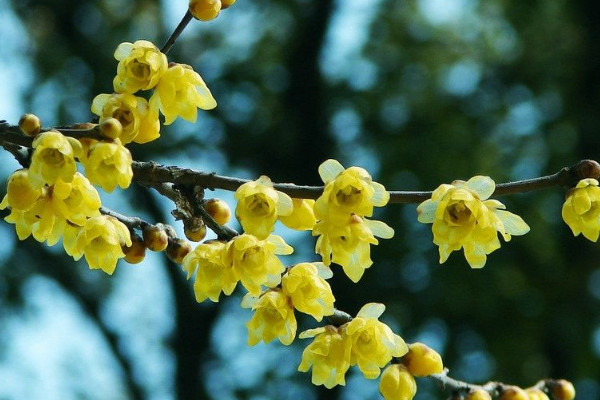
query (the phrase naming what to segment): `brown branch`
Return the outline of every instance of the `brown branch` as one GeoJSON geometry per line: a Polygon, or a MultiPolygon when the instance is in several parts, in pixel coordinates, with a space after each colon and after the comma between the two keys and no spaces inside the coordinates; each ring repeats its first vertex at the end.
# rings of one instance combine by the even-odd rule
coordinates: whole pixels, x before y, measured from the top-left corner
{"type": "Polygon", "coordinates": [[[190,21],[191,21],[193,17],[191,13],[188,8],[186,13],[180,22],[166,42],[163,46],[160,51],[165,54],[167,54],[190,21]]]}

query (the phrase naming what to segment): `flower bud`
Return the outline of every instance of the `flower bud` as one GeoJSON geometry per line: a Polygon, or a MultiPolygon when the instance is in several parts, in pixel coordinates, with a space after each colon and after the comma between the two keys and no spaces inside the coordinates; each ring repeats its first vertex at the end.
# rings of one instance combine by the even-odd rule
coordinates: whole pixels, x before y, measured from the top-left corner
{"type": "Polygon", "coordinates": [[[522,389],[516,386],[511,386],[502,391],[502,392],[499,398],[499,400],[529,400],[529,397],[527,393],[522,389]]]}
{"type": "Polygon", "coordinates": [[[123,130],[121,122],[115,118],[108,118],[101,122],[99,126],[99,130],[101,135],[109,139],[114,139],[119,138],[123,130]]]}
{"type": "Polygon", "coordinates": [[[465,398],[465,400],[492,400],[492,398],[490,394],[486,391],[482,389],[476,389],[469,391],[469,392],[465,398]]]}
{"type": "Polygon", "coordinates": [[[41,128],[41,123],[40,119],[36,115],[28,113],[23,115],[20,119],[18,124],[20,129],[25,135],[30,136],[34,136],[40,132],[41,128]]]}
{"type": "Polygon", "coordinates": [[[198,227],[184,227],[184,233],[187,239],[194,242],[200,242],[206,237],[207,229],[205,224],[203,224],[198,227]]]}
{"type": "Polygon", "coordinates": [[[197,19],[201,21],[208,21],[213,19],[217,17],[222,7],[221,0],[190,0],[189,5],[189,10],[192,15],[197,19]]]}
{"type": "Polygon", "coordinates": [[[548,395],[541,390],[537,388],[530,388],[525,390],[528,396],[529,400],[549,400],[549,399],[548,395]]]}
{"type": "Polygon", "coordinates": [[[231,212],[229,207],[226,202],[220,199],[213,198],[208,200],[204,202],[203,206],[205,210],[219,225],[223,225],[227,223],[231,216],[231,212]]]}
{"type": "Polygon", "coordinates": [[[379,391],[385,400],[412,400],[416,393],[417,389],[416,383],[413,376],[403,364],[392,364],[386,367],[381,376],[379,386],[379,391]]]}
{"type": "Polygon", "coordinates": [[[177,238],[177,234],[174,228],[170,225],[162,223],[157,223],[155,226],[160,229],[161,229],[165,230],[169,238],[177,238]]]}
{"type": "Polygon", "coordinates": [[[225,9],[232,5],[237,1],[235,0],[221,0],[221,9],[225,9]]]}
{"type": "Polygon", "coordinates": [[[176,238],[171,240],[170,240],[166,249],[166,253],[168,258],[175,263],[181,264],[185,256],[193,250],[191,244],[182,239],[176,238]]]}
{"type": "Polygon", "coordinates": [[[443,371],[443,363],[440,355],[435,351],[422,343],[416,342],[417,343],[410,344],[408,353],[403,357],[403,363],[414,376],[418,377],[422,377],[440,373],[443,371]]]}
{"type": "Polygon", "coordinates": [[[132,246],[122,246],[122,249],[125,255],[124,260],[131,264],[135,264],[139,263],[144,260],[145,256],[146,247],[143,239],[137,234],[133,234],[131,237],[132,242],[132,246]]]}
{"type": "Polygon", "coordinates": [[[576,394],[575,389],[572,383],[564,379],[560,379],[552,382],[548,384],[552,395],[555,400],[573,400],[576,394]]]}
{"type": "Polygon", "coordinates": [[[166,230],[162,226],[156,225],[148,225],[143,228],[143,239],[145,244],[147,248],[153,251],[162,251],[166,249],[168,244],[168,236],[166,230]]]}

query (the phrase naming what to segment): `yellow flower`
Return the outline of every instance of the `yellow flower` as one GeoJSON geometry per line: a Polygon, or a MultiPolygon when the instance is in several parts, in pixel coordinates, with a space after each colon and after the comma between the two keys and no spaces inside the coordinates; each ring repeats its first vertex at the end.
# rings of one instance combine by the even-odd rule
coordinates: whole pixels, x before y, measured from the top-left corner
{"type": "Polygon", "coordinates": [[[106,192],[112,192],[118,184],[123,189],[130,186],[133,175],[131,164],[132,160],[131,154],[128,149],[123,146],[117,138],[112,142],[108,142],[104,141],[98,142],[91,146],[88,152],[87,157],[83,162],[85,171],[85,174],[92,183],[101,186],[106,192]]]}
{"type": "Polygon", "coordinates": [[[440,354],[422,343],[417,342],[409,345],[409,352],[403,357],[403,362],[413,376],[422,377],[441,373],[443,370],[443,364],[440,354]]]}
{"type": "Polygon", "coordinates": [[[549,400],[549,399],[548,395],[541,390],[537,388],[528,388],[526,390],[529,400],[549,400]]]}
{"type": "Polygon", "coordinates": [[[316,219],[330,219],[339,217],[343,220],[350,214],[370,217],[373,213],[373,206],[383,207],[389,200],[389,194],[381,184],[372,181],[370,174],[361,167],[353,167],[346,169],[336,160],[328,159],[319,166],[319,173],[325,185],[323,194],[317,200],[314,207],[316,219]]]}
{"type": "Polygon", "coordinates": [[[188,280],[195,272],[194,290],[196,299],[199,303],[209,298],[214,302],[218,302],[221,291],[226,295],[230,295],[235,288],[239,279],[234,272],[232,266],[224,264],[224,256],[227,249],[227,243],[220,241],[209,241],[199,245],[191,252],[184,257],[182,264],[183,269],[187,272],[188,280]]]}
{"type": "Polygon", "coordinates": [[[221,0],[189,0],[189,10],[192,15],[197,19],[201,21],[208,21],[213,19],[217,17],[221,9],[221,0]]]}
{"type": "Polygon", "coordinates": [[[153,110],[159,110],[165,115],[165,124],[169,125],[179,116],[188,121],[195,122],[197,117],[197,107],[206,110],[215,108],[217,104],[208,88],[198,73],[195,72],[190,66],[182,64],[172,64],[167,70],[156,87],[155,91],[150,100],[150,105],[153,110]]]}
{"type": "Polygon", "coordinates": [[[255,312],[251,319],[246,324],[249,336],[248,343],[251,347],[263,340],[267,344],[277,337],[283,345],[290,345],[294,340],[297,328],[297,324],[294,313],[294,310],[288,297],[279,290],[269,290],[258,298],[254,297],[249,293],[245,296],[242,302],[242,307],[249,308],[251,307],[255,312]]]}
{"type": "Polygon", "coordinates": [[[293,206],[292,214],[286,216],[282,215],[279,215],[279,219],[283,224],[289,228],[297,230],[312,230],[316,222],[313,208],[316,201],[308,199],[299,199],[293,198],[292,200],[293,206]]]}
{"type": "Polygon", "coordinates": [[[341,329],[328,325],[328,326],[312,329],[302,332],[299,336],[300,339],[314,337],[313,342],[303,351],[301,363],[298,368],[299,371],[306,372],[312,367],[312,383],[315,385],[323,385],[329,389],[337,385],[345,385],[345,374],[350,366],[350,343],[347,337],[341,333],[341,329]]]}
{"type": "Polygon", "coordinates": [[[161,135],[159,133],[160,125],[157,112],[150,112],[149,104],[146,99],[126,93],[101,94],[95,97],[91,107],[91,111],[100,117],[99,121],[102,122],[110,118],[115,118],[122,124],[122,131],[119,138],[124,145],[134,140],[139,143],[144,143],[156,139],[161,135]]]}
{"type": "Polygon", "coordinates": [[[9,177],[7,185],[7,193],[0,204],[0,209],[4,209],[8,207],[19,210],[27,210],[32,207],[42,194],[42,188],[32,186],[29,176],[28,169],[21,169],[16,171],[9,177]]]}
{"type": "Polygon", "coordinates": [[[120,44],[115,51],[114,55],[115,59],[119,61],[117,69],[117,74],[113,82],[115,92],[133,94],[139,90],[146,90],[154,88],[162,77],[167,69],[167,59],[165,54],[161,53],[157,47],[151,42],[143,40],[139,40],[134,43],[125,42],[120,44]]]}
{"type": "Polygon", "coordinates": [[[598,180],[589,178],[578,182],[577,186],[569,191],[562,209],[562,215],[563,219],[571,229],[574,235],[577,236],[581,233],[591,241],[597,241],[600,233],[600,189],[598,180]]]}
{"type": "Polygon", "coordinates": [[[290,254],[294,251],[291,246],[287,245],[281,237],[274,235],[269,236],[266,240],[259,240],[254,236],[247,234],[243,234],[233,238],[227,245],[227,252],[225,256],[225,264],[232,266],[236,275],[239,276],[242,284],[252,295],[257,296],[261,294],[261,284],[271,288],[281,283],[281,273],[286,269],[275,254],[285,255],[290,254]]]}
{"type": "Polygon", "coordinates": [[[288,215],[292,213],[293,209],[292,199],[287,195],[274,189],[271,180],[265,176],[261,176],[258,180],[245,183],[236,190],[234,197],[238,202],[236,208],[235,213],[243,228],[246,233],[254,235],[260,239],[266,239],[273,230],[276,221],[279,215],[288,215]]]}
{"type": "Polygon", "coordinates": [[[416,393],[417,387],[415,380],[412,374],[408,371],[404,365],[400,364],[391,364],[387,367],[386,367],[381,375],[379,386],[379,391],[385,400],[412,400],[416,393]]]}
{"type": "Polygon", "coordinates": [[[75,157],[80,157],[82,152],[81,144],[75,139],[63,135],[57,131],[48,131],[37,135],[33,142],[33,146],[34,150],[29,171],[29,178],[34,188],[39,188],[47,184],[53,184],[59,178],[66,182],[70,182],[77,169],[75,159],[75,157]]]}
{"type": "Polygon", "coordinates": [[[52,205],[56,213],[65,219],[77,225],[82,226],[85,222],[87,218],[100,215],[99,211],[101,204],[99,194],[86,177],[78,172],[75,173],[72,183],[67,183],[59,180],[51,187],[52,205]]]}
{"type": "Polygon", "coordinates": [[[440,263],[445,262],[452,251],[456,251],[463,248],[466,259],[472,268],[480,268],[484,266],[487,259],[487,255],[500,247],[497,232],[501,234],[505,241],[509,241],[512,235],[523,235],[529,231],[529,227],[519,216],[504,210],[505,206],[497,200],[487,200],[495,190],[495,182],[488,177],[476,176],[467,181],[455,181],[451,185],[443,184],[432,193],[432,198],[420,204],[417,209],[418,213],[418,220],[423,223],[434,223],[432,228],[434,239],[434,243],[439,246],[440,263]]]}
{"type": "Polygon", "coordinates": [[[52,245],[56,243],[62,233],[62,225],[59,224],[60,217],[56,215],[56,212],[53,206],[49,188],[43,188],[41,194],[32,207],[26,210],[12,209],[10,214],[4,218],[7,222],[15,224],[16,233],[21,241],[33,234],[34,239],[40,242],[48,241],[48,245],[52,245]]]}
{"type": "Polygon", "coordinates": [[[312,315],[317,321],[321,321],[324,315],[332,315],[334,311],[333,304],[335,300],[330,287],[324,278],[328,278],[332,276],[331,270],[320,263],[300,263],[292,267],[283,275],[281,284],[283,293],[290,297],[294,308],[304,313],[312,315]]]}
{"type": "Polygon", "coordinates": [[[95,217],[89,218],[77,235],[76,242],[72,249],[73,257],[77,260],[84,255],[90,269],[101,269],[108,274],[112,275],[116,267],[118,259],[125,256],[121,247],[122,245],[131,246],[132,242],[130,236],[130,232],[124,224],[110,216],[101,215],[95,217]]]}
{"type": "Polygon", "coordinates": [[[391,329],[385,324],[377,320],[384,311],[386,307],[382,304],[376,303],[369,303],[362,307],[357,316],[348,323],[344,325],[344,331],[348,338],[351,344],[351,365],[358,365],[364,376],[368,379],[374,379],[378,377],[380,373],[380,368],[384,367],[393,357],[400,357],[408,352],[408,348],[403,339],[399,336],[393,333],[391,329]]]}
{"type": "Polygon", "coordinates": [[[316,244],[316,253],[320,254],[325,265],[329,266],[332,262],[342,266],[347,276],[354,282],[358,282],[364,273],[364,270],[372,265],[372,261],[370,257],[370,244],[379,244],[375,236],[386,238],[391,238],[394,233],[393,229],[381,221],[368,220],[355,215],[348,217],[345,225],[335,223],[328,220],[321,220],[314,227],[312,232],[313,236],[320,235],[316,244]]]}

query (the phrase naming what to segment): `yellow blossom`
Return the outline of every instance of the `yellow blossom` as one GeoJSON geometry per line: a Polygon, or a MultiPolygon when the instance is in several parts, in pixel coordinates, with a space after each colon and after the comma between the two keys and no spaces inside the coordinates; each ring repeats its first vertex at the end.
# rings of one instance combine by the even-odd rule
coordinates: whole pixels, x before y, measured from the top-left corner
{"type": "Polygon", "coordinates": [[[4,209],[8,207],[19,210],[27,210],[32,207],[42,194],[42,188],[37,187],[33,187],[29,178],[29,174],[28,169],[21,169],[16,171],[9,177],[7,185],[7,193],[0,204],[0,209],[4,209]]]}
{"type": "Polygon", "coordinates": [[[529,400],[549,400],[549,399],[548,395],[541,390],[537,388],[528,388],[526,390],[529,400]]]}
{"type": "Polygon", "coordinates": [[[292,200],[293,206],[292,214],[286,216],[282,215],[279,215],[279,219],[283,224],[289,228],[297,230],[312,230],[316,222],[313,208],[316,201],[308,199],[299,199],[293,198],[292,200]]]}
{"type": "Polygon", "coordinates": [[[258,298],[254,297],[249,293],[245,296],[241,306],[254,309],[254,314],[250,320],[246,324],[249,336],[248,343],[251,346],[255,345],[261,341],[268,343],[277,337],[283,345],[290,345],[294,340],[297,328],[297,323],[295,318],[294,311],[289,298],[279,290],[268,290],[258,298]]]}
{"type": "Polygon", "coordinates": [[[122,124],[122,131],[119,138],[124,145],[133,141],[140,143],[144,143],[155,139],[159,137],[160,122],[159,121],[157,111],[151,112],[147,100],[127,93],[115,93],[111,94],[101,94],[95,97],[92,103],[91,111],[100,117],[100,123],[111,118],[115,118],[122,124]]]}
{"type": "Polygon", "coordinates": [[[417,387],[415,380],[412,374],[408,371],[404,365],[400,364],[391,364],[386,367],[381,375],[379,386],[379,391],[385,400],[412,400],[416,393],[417,387]]]}
{"type": "Polygon", "coordinates": [[[118,184],[121,188],[126,188],[130,185],[133,175],[131,164],[132,160],[131,154],[128,149],[123,146],[117,138],[112,142],[97,142],[90,147],[86,158],[83,162],[84,164],[85,174],[92,183],[101,186],[106,192],[112,192],[118,184]]]}
{"type": "Polygon", "coordinates": [[[134,43],[125,42],[120,44],[115,51],[114,55],[115,59],[119,61],[117,69],[117,74],[113,82],[115,92],[133,94],[139,90],[146,90],[154,88],[162,77],[167,69],[167,59],[165,54],[161,53],[157,47],[151,42],[143,40],[139,40],[134,43]]]}
{"type": "Polygon", "coordinates": [[[209,241],[199,245],[191,252],[184,257],[182,264],[183,269],[187,272],[188,280],[195,272],[194,291],[197,302],[201,302],[209,298],[214,302],[218,302],[221,291],[226,295],[230,295],[235,288],[239,279],[234,272],[232,266],[224,264],[224,256],[227,249],[226,243],[221,241],[209,241]]]}
{"type": "Polygon", "coordinates": [[[393,357],[400,357],[407,353],[408,348],[403,339],[399,336],[393,333],[391,329],[385,324],[378,320],[379,316],[384,312],[385,308],[384,304],[374,303],[369,303],[362,307],[356,317],[346,324],[344,331],[348,338],[351,344],[351,365],[358,365],[364,376],[368,379],[374,379],[378,377],[380,373],[380,368],[384,367],[393,357]]]}
{"type": "Polygon", "coordinates": [[[445,262],[452,251],[463,249],[466,259],[472,268],[480,268],[484,266],[487,259],[487,255],[500,247],[498,232],[502,235],[505,241],[509,241],[512,235],[523,235],[529,231],[529,227],[519,216],[504,210],[505,206],[497,200],[487,200],[495,190],[495,184],[493,180],[484,176],[476,176],[467,181],[455,181],[451,185],[443,184],[432,193],[432,198],[420,204],[417,209],[418,213],[418,220],[423,223],[434,223],[432,228],[434,239],[434,243],[439,246],[440,263],[445,262]]]}
{"type": "Polygon", "coordinates": [[[235,273],[239,277],[242,284],[252,295],[257,296],[261,293],[261,284],[271,288],[281,283],[281,273],[286,269],[275,254],[285,255],[290,254],[294,251],[291,246],[287,245],[281,237],[274,235],[269,236],[266,240],[259,240],[254,236],[247,234],[243,234],[233,238],[227,245],[227,252],[224,260],[226,265],[231,265],[235,273]]]}
{"type": "Polygon", "coordinates": [[[383,207],[389,200],[389,194],[381,184],[372,181],[371,175],[361,167],[353,167],[346,169],[336,160],[328,159],[319,166],[319,173],[325,185],[323,194],[318,198],[314,206],[315,217],[320,220],[340,217],[343,221],[348,215],[353,214],[370,217],[373,213],[373,206],[383,207]]]}
{"type": "Polygon", "coordinates": [[[345,385],[345,374],[350,366],[350,343],[347,337],[343,335],[340,328],[329,325],[328,326],[312,329],[302,332],[299,336],[300,339],[314,337],[313,342],[303,351],[301,363],[298,368],[299,371],[306,372],[312,367],[312,383],[315,385],[323,385],[329,389],[337,385],[345,385]]]}
{"type": "Polygon", "coordinates": [[[332,315],[334,311],[333,304],[335,300],[329,285],[324,279],[332,276],[331,270],[320,263],[300,263],[290,268],[282,277],[282,289],[285,294],[290,297],[294,308],[304,313],[312,315],[317,321],[321,321],[324,315],[332,315]]]}
{"type": "Polygon", "coordinates": [[[372,265],[372,261],[370,257],[370,244],[379,244],[375,236],[386,238],[391,238],[394,233],[393,229],[381,221],[367,220],[356,215],[348,216],[345,224],[322,220],[315,225],[312,232],[314,236],[319,235],[316,245],[315,251],[322,256],[324,264],[328,266],[333,262],[342,266],[347,276],[354,282],[358,282],[364,273],[364,270],[372,265]]]}
{"type": "Polygon", "coordinates": [[[116,267],[118,259],[125,256],[121,247],[122,245],[131,246],[132,242],[130,236],[130,232],[124,224],[112,217],[104,215],[100,215],[87,219],[85,223],[77,235],[76,242],[72,249],[73,256],[77,261],[84,255],[90,269],[101,269],[108,274],[112,275],[116,267]]]}
{"type": "Polygon", "coordinates": [[[70,182],[77,169],[75,159],[75,157],[80,157],[82,152],[82,148],[79,142],[75,139],[63,135],[57,131],[48,131],[37,135],[33,142],[33,146],[34,150],[29,171],[29,177],[33,187],[39,188],[47,184],[53,184],[59,178],[66,182],[70,182]]]}
{"type": "Polygon", "coordinates": [[[208,88],[198,73],[195,72],[190,66],[182,64],[171,64],[164,74],[155,89],[155,91],[150,100],[150,105],[153,110],[160,110],[165,117],[165,124],[169,125],[179,116],[188,121],[195,122],[197,117],[197,107],[206,110],[215,108],[217,104],[208,88]]]}
{"type": "Polygon", "coordinates": [[[85,176],[77,172],[74,176],[72,182],[68,183],[59,180],[51,187],[52,205],[56,213],[65,219],[75,224],[80,226],[84,224],[87,218],[94,216],[100,215],[99,211],[101,204],[100,198],[97,191],[85,176]]]}
{"type": "Polygon", "coordinates": [[[61,217],[57,215],[52,203],[51,189],[43,188],[40,196],[33,205],[33,206],[26,210],[12,209],[10,214],[4,218],[7,222],[15,224],[16,233],[21,241],[32,235],[34,239],[40,242],[48,241],[48,245],[53,245],[58,241],[62,232],[62,226],[59,222],[61,217]]]}
{"type": "Polygon", "coordinates": [[[562,218],[571,229],[574,235],[577,236],[581,233],[588,239],[592,241],[597,241],[600,233],[600,189],[598,180],[589,178],[578,182],[577,186],[569,191],[562,209],[562,218]]]}
{"type": "Polygon", "coordinates": [[[234,197],[238,202],[235,211],[236,216],[240,222],[245,232],[253,235],[260,239],[266,239],[274,229],[274,225],[279,215],[290,215],[293,210],[293,206],[292,199],[287,195],[274,189],[271,180],[266,176],[261,176],[258,180],[245,183],[236,190],[234,197]]]}
{"type": "Polygon", "coordinates": [[[409,345],[409,352],[403,357],[403,362],[413,376],[422,377],[441,373],[443,370],[443,363],[440,355],[434,350],[422,343],[417,342],[409,345]]]}

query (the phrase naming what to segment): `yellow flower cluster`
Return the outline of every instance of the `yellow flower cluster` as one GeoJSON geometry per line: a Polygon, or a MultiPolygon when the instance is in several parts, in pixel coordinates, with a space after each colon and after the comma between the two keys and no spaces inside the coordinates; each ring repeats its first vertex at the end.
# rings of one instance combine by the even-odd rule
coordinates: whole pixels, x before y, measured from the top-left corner
{"type": "Polygon", "coordinates": [[[299,337],[304,338],[314,337],[313,342],[304,350],[301,363],[297,369],[302,372],[307,372],[312,366],[312,382],[316,385],[325,385],[328,389],[338,385],[345,385],[345,374],[350,366],[357,365],[367,379],[376,379],[380,374],[380,369],[390,362],[393,357],[400,357],[408,353],[408,347],[400,336],[394,334],[388,326],[378,320],[385,309],[384,304],[370,303],[362,307],[357,316],[347,323],[339,327],[329,326],[312,329],[302,332],[299,337]]]}
{"type": "MultiPolygon", "coordinates": [[[[128,229],[120,222],[112,218],[100,215],[99,209],[101,204],[99,194],[86,177],[78,172],[73,172],[71,176],[56,176],[53,183],[38,187],[41,178],[48,183],[50,178],[46,175],[32,179],[31,169],[21,169],[12,174],[8,182],[7,194],[0,205],[0,209],[10,208],[11,213],[4,219],[8,222],[15,224],[16,232],[21,241],[32,235],[38,242],[45,242],[49,245],[54,245],[62,238],[65,251],[77,260],[84,254],[90,268],[100,268],[109,274],[113,273],[118,259],[124,257],[120,245],[132,245],[128,229]]],[[[66,154],[57,152],[53,154],[59,159],[66,154]]],[[[64,161],[63,165],[69,165],[71,161],[64,161]]],[[[63,141],[57,136],[57,141],[63,141]]]]}
{"type": "Polygon", "coordinates": [[[451,184],[444,184],[438,187],[432,194],[432,198],[420,204],[417,209],[419,222],[426,223],[432,223],[433,241],[439,247],[440,263],[446,262],[451,252],[463,249],[467,261],[472,268],[480,268],[484,266],[487,259],[487,255],[500,247],[498,232],[502,235],[505,241],[509,241],[512,235],[523,235],[529,231],[529,227],[521,217],[504,210],[505,206],[497,200],[488,200],[495,190],[495,184],[493,180],[484,176],[476,176],[466,181],[455,181],[451,184]]]}
{"type": "Polygon", "coordinates": [[[119,45],[114,54],[115,59],[119,62],[113,84],[115,93],[97,95],[92,103],[91,111],[98,116],[100,123],[112,118],[118,120],[122,127],[121,133],[111,139],[119,138],[122,144],[133,142],[144,143],[157,139],[160,135],[159,110],[165,117],[165,124],[170,124],[178,117],[195,122],[198,108],[207,110],[216,107],[216,102],[203,80],[190,66],[176,63],[169,64],[166,56],[153,43],[140,39],[134,43],[124,42],[119,45]],[[139,90],[154,90],[149,101],[134,94],[139,90]]]}
{"type": "Polygon", "coordinates": [[[370,257],[370,245],[379,243],[375,237],[390,238],[394,235],[393,229],[386,224],[380,221],[369,220],[364,217],[372,217],[374,206],[381,207],[386,205],[389,200],[389,194],[381,184],[374,182],[368,172],[358,166],[345,169],[338,161],[330,159],[322,163],[319,168],[319,173],[325,185],[323,194],[319,197],[314,205],[315,216],[318,221],[313,229],[312,234],[318,237],[316,245],[316,252],[321,255],[324,263],[328,266],[333,262],[342,266],[346,274],[353,282],[357,282],[364,275],[364,270],[372,265],[372,261],[370,257]]]}

